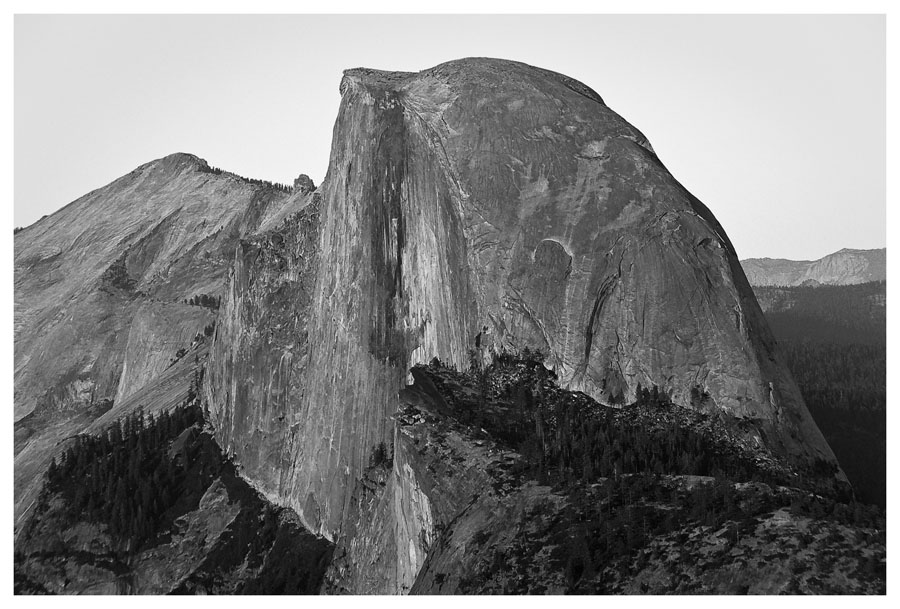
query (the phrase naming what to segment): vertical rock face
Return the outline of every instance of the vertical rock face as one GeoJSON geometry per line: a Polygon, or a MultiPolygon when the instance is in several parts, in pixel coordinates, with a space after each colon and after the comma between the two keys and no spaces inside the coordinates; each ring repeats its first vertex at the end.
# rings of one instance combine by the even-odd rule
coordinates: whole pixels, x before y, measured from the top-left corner
{"type": "Polygon", "coordinates": [[[204,385],[211,418],[217,430],[217,440],[226,451],[238,457],[244,473],[266,496],[283,499],[294,465],[291,459],[291,441],[303,420],[296,404],[303,392],[304,370],[308,369],[309,351],[308,330],[316,267],[319,212],[319,196],[305,192],[297,201],[298,210],[267,232],[239,243],[226,287],[204,385]]]}
{"type": "MultiPolygon", "coordinates": [[[[414,74],[360,69],[346,71],[340,88],[342,100],[315,227],[317,258],[288,256],[284,268],[250,262],[270,257],[273,245],[251,245],[239,251],[221,329],[217,333],[207,391],[220,439],[241,462],[249,478],[274,498],[295,508],[309,527],[335,539],[354,509],[353,490],[378,443],[392,441],[392,415],[411,365],[436,357],[460,367],[468,365],[468,350],[540,348],[564,385],[606,402],[632,398],[638,385],[658,386],[677,402],[753,422],[759,442],[779,454],[801,462],[834,457],[808,414],[793,380],[777,358],[773,340],[730,243],[710,211],[670,176],[643,135],[606,106],[593,90],[567,77],[519,63],[488,59],[465,59],[414,74]],[[277,296],[278,306],[264,314],[255,312],[277,296]],[[271,349],[272,331],[284,341],[271,349]]],[[[282,236],[297,249],[309,237],[301,233],[282,236]]]]}
{"type": "Polygon", "coordinates": [[[461,364],[465,361],[472,306],[465,261],[465,238],[444,164],[421,126],[411,123],[399,92],[387,87],[367,89],[354,83],[345,93],[338,119],[328,174],[324,183],[319,247],[320,257],[310,330],[311,351],[307,379],[308,390],[300,400],[303,416],[293,454],[295,468],[290,491],[296,507],[313,527],[331,535],[337,531],[349,506],[349,491],[377,444],[391,442],[392,428],[389,416],[396,409],[397,395],[404,383],[411,358],[436,353],[461,364]]]}
{"type": "MultiPolygon", "coordinates": [[[[668,173],[643,135],[606,106],[596,92],[568,77],[515,62],[467,58],[413,74],[360,69],[345,71],[327,178],[317,190],[308,176],[298,177],[293,194],[215,170],[198,158],[180,153],[146,165],[15,235],[16,519],[28,510],[50,458],[74,434],[93,431],[141,406],[155,412],[181,403],[205,362],[204,402],[219,445],[234,458],[246,480],[273,502],[292,507],[309,529],[338,543],[328,589],[358,592],[405,592],[438,588],[439,562],[465,551],[465,542],[436,555],[433,547],[459,515],[477,503],[453,534],[464,540],[504,519],[523,517],[522,506],[502,499],[515,481],[504,473],[518,457],[472,436],[464,426],[441,420],[450,408],[424,376],[408,389],[412,366],[436,358],[459,369],[502,350],[540,349],[564,386],[611,405],[633,400],[638,386],[656,386],[675,403],[713,414],[730,436],[799,466],[834,459],[775,350],[775,344],[726,234],[710,212],[668,173]],[[223,293],[219,312],[185,304],[192,296],[223,293]]],[[[528,488],[532,502],[550,492],[528,488]]]]}

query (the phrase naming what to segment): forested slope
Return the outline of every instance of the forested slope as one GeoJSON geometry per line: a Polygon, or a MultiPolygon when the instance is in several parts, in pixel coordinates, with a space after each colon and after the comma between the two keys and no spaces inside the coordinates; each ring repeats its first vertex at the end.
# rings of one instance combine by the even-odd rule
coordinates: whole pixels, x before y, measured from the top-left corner
{"type": "Polygon", "coordinates": [[[789,287],[758,287],[754,289],[784,356],[800,388],[809,409],[854,487],[860,500],[884,506],[886,497],[886,282],[881,281],[851,286],[789,287]]]}

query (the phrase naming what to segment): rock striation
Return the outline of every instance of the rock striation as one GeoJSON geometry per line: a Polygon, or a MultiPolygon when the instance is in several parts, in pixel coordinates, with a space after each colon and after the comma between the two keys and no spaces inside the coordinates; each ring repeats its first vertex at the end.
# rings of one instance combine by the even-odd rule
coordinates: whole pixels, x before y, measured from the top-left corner
{"type": "Polygon", "coordinates": [[[678,183],[660,162],[644,135],[611,110],[594,91],[569,77],[519,63],[479,58],[451,62],[417,73],[348,69],[339,85],[342,99],[316,221],[294,235],[274,233],[240,252],[226,294],[222,331],[217,332],[206,395],[219,440],[269,498],[294,507],[307,526],[333,540],[341,535],[355,511],[353,490],[379,444],[394,441],[393,415],[411,366],[435,357],[463,369],[469,365],[471,351],[541,349],[563,385],[608,404],[633,399],[638,386],[657,386],[676,402],[690,405],[692,392],[709,396],[694,406],[748,423],[755,442],[794,462],[835,461],[777,353],[775,345],[729,239],[710,211],[678,183]],[[315,238],[317,259],[300,244],[315,238]]]}
{"type": "Polygon", "coordinates": [[[153,390],[153,384],[166,375],[179,349],[190,350],[194,337],[215,320],[214,309],[185,304],[195,296],[220,294],[240,237],[281,221],[296,202],[292,194],[215,169],[196,156],[178,153],[146,164],[15,233],[14,263],[15,311],[14,360],[16,443],[16,523],[33,500],[43,470],[63,445],[63,441],[86,429],[110,402],[152,409],[155,404],[140,393],[146,389],[154,395],[183,395],[193,373],[153,390]]]}
{"type": "MultiPolygon", "coordinates": [[[[515,478],[526,457],[458,420],[418,365],[436,358],[459,371],[490,360],[495,353],[537,350],[573,399],[616,408],[636,400],[640,386],[717,422],[727,440],[794,472],[824,464],[827,476],[840,470],[784,365],[733,247],[710,211],[670,175],[643,134],[609,108],[592,88],[560,74],[510,61],[472,57],[411,74],[359,68],[345,71],[327,176],[318,188],[302,174],[291,193],[212,168],[195,156],[180,154],[152,162],[15,234],[16,522],[28,511],[50,458],[80,432],[94,433],[141,407],[154,413],[181,403],[202,376],[203,405],[212,433],[243,479],[270,502],[294,509],[304,527],[336,544],[326,581],[326,592],[411,592],[484,590],[461,575],[481,573],[480,558],[464,549],[504,522],[525,522],[531,509],[566,505],[549,487],[515,478]],[[219,309],[185,303],[198,295],[221,297],[219,309]]],[[[568,590],[557,569],[544,588],[568,590]]],[[[502,532],[506,540],[518,540],[519,530],[502,532]]]]}

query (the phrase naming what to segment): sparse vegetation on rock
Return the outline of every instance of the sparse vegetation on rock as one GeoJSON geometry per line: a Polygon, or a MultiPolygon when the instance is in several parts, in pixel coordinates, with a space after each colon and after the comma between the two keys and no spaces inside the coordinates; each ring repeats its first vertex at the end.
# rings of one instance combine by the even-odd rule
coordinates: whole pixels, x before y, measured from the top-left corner
{"type": "Polygon", "coordinates": [[[263,180],[254,178],[250,178],[206,164],[200,164],[198,167],[199,171],[216,175],[220,175],[225,174],[236,178],[247,183],[288,193],[293,192],[294,188],[290,185],[263,180]]]}
{"type": "MultiPolygon", "coordinates": [[[[304,175],[291,187],[235,176],[184,153],[153,161],[78,200],[16,240],[15,586],[20,593],[465,593],[876,593],[885,591],[885,512],[854,502],[833,453],[811,417],[739,267],[734,249],[713,214],[670,175],[643,134],[611,110],[591,88],[563,75],[510,61],[470,57],[411,74],[354,68],[345,72],[328,176],[320,190],[304,175]]],[[[867,373],[823,388],[822,399],[849,404],[867,373]]]]}
{"type": "Polygon", "coordinates": [[[436,360],[415,370],[417,382],[429,397],[427,412],[409,405],[400,418],[401,437],[411,436],[414,458],[420,459],[418,483],[428,488],[450,486],[474,456],[460,457],[459,473],[431,459],[457,460],[447,453],[451,445],[497,454],[497,465],[485,469],[493,480],[493,496],[477,498],[447,523],[412,591],[473,594],[496,593],[786,593],[883,592],[884,511],[857,503],[819,480],[834,476],[830,467],[798,473],[766,451],[738,443],[723,421],[672,404],[662,392],[642,389],[639,402],[622,407],[602,406],[584,395],[559,389],[539,358],[502,354],[483,370],[456,371],[436,360]],[[831,557],[817,562],[790,562],[796,554],[783,548],[802,548],[803,557],[831,557]],[[486,371],[488,392],[481,396],[486,371]]]}
{"type": "Polygon", "coordinates": [[[188,299],[184,299],[183,303],[193,306],[205,307],[214,310],[218,310],[221,304],[221,296],[216,296],[205,294],[193,295],[188,299]]]}

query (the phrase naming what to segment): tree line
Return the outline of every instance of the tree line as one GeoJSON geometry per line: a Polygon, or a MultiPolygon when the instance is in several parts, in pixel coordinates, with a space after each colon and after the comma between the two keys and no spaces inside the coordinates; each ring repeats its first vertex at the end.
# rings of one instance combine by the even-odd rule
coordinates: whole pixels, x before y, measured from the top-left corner
{"type": "Polygon", "coordinates": [[[834,452],[860,500],[884,507],[886,503],[886,306],[886,283],[882,281],[856,285],[784,288],[753,288],[763,298],[780,297],[791,303],[789,310],[767,312],[766,316],[786,363],[797,383],[811,414],[834,452]]]}
{"type": "MultiPolygon", "coordinates": [[[[727,437],[714,435],[709,417],[673,404],[666,392],[657,387],[638,387],[636,401],[620,410],[601,406],[584,394],[560,389],[555,383],[555,374],[543,365],[544,357],[540,352],[523,350],[521,354],[501,353],[496,355],[489,366],[481,368],[474,365],[465,373],[459,373],[435,359],[429,366],[432,380],[462,423],[485,429],[494,437],[522,454],[527,465],[524,473],[544,483],[591,483],[600,478],[639,473],[712,476],[741,481],[771,479],[774,474],[762,468],[735,448],[727,437]],[[459,391],[461,386],[475,391],[459,391]],[[458,382],[445,382],[451,378],[458,382]]],[[[708,397],[698,389],[695,393],[698,401],[708,397]]]]}
{"type": "Polygon", "coordinates": [[[225,174],[235,177],[247,183],[281,191],[281,192],[290,193],[294,190],[292,185],[245,177],[213,166],[208,165],[199,167],[201,172],[217,175],[225,174]]]}
{"type": "Polygon", "coordinates": [[[190,441],[190,433],[179,442],[172,459],[166,450],[173,441],[194,426],[202,424],[202,413],[197,406],[182,405],[157,416],[140,411],[112,424],[105,432],[95,436],[79,435],[58,461],[54,458],[49,466],[44,493],[61,493],[67,502],[70,516],[86,521],[106,524],[110,535],[122,551],[135,552],[153,538],[178,502],[184,498],[189,488],[202,485],[203,474],[188,476],[186,471],[194,461],[197,444],[190,441]]]}
{"type": "Polygon", "coordinates": [[[773,332],[779,341],[796,341],[832,344],[855,344],[886,345],[886,282],[879,281],[855,285],[835,286],[775,288],[755,287],[754,291],[761,301],[783,301],[788,304],[777,310],[770,310],[765,315],[773,332]]]}
{"type": "Polygon", "coordinates": [[[221,298],[203,293],[204,294],[195,295],[188,299],[183,299],[183,303],[192,306],[196,306],[205,307],[214,310],[219,310],[221,303],[221,298]]]}

